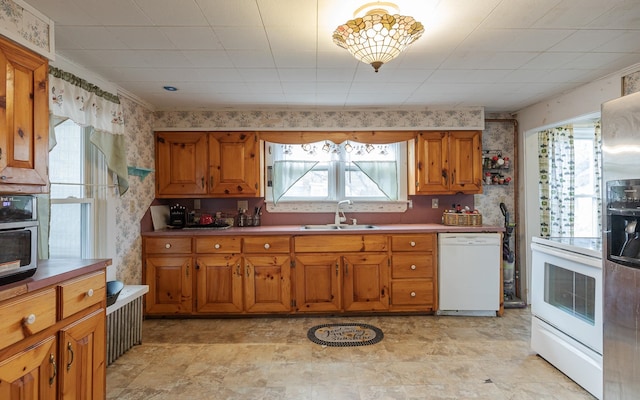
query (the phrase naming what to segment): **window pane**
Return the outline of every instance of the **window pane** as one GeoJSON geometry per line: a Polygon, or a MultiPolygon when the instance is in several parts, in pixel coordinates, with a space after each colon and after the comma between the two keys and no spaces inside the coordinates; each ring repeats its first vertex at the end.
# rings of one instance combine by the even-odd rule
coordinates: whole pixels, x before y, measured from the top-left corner
{"type": "Polygon", "coordinates": [[[90,204],[84,203],[74,203],[70,204],[51,204],[51,211],[49,249],[51,258],[79,258],[91,256],[87,254],[83,254],[83,246],[87,240],[87,235],[89,224],[89,212],[90,204]]]}
{"type": "Polygon", "coordinates": [[[379,198],[384,199],[385,195],[379,188],[375,182],[370,179],[367,175],[357,168],[349,168],[344,172],[345,190],[345,197],[360,197],[379,198]]]}
{"type": "MultiPolygon", "coordinates": [[[[70,120],[66,120],[55,128],[57,144],[51,151],[49,155],[50,171],[50,181],[54,183],[82,183],[83,181],[83,130],[80,126],[70,120]]],[[[81,186],[67,185],[59,185],[51,184],[51,198],[83,197],[83,190],[81,186]]]]}
{"type": "Polygon", "coordinates": [[[595,186],[594,183],[594,178],[595,178],[593,157],[594,145],[593,140],[588,140],[578,139],[574,140],[575,152],[575,191],[576,195],[594,195],[595,186]]]}
{"type": "Polygon", "coordinates": [[[324,168],[317,166],[297,181],[286,193],[282,198],[284,200],[295,198],[327,198],[329,195],[329,173],[325,164],[324,168]]]}

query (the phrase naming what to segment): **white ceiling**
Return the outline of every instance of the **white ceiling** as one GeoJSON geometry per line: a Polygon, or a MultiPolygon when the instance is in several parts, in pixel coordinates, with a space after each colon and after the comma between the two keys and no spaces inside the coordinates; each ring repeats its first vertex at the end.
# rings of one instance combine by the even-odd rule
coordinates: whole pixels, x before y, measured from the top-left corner
{"type": "Polygon", "coordinates": [[[56,54],[93,72],[161,110],[300,108],[392,108],[434,106],[484,106],[488,112],[513,112],[552,96],[640,62],[640,0],[396,0],[402,14],[411,15],[424,24],[426,32],[409,49],[375,73],[372,67],[357,61],[346,51],[332,43],[332,30],[350,18],[363,0],[26,0],[34,7],[55,21],[56,54]],[[178,92],[163,91],[165,85],[177,86],[178,92]]]}

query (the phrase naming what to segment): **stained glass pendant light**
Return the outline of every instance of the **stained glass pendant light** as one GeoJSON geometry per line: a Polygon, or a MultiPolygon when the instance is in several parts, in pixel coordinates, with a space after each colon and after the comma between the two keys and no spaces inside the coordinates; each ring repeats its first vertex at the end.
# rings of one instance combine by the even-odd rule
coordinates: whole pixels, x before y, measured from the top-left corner
{"type": "Polygon", "coordinates": [[[382,65],[394,59],[407,47],[421,36],[424,31],[423,25],[412,17],[395,14],[391,15],[389,10],[399,11],[396,4],[388,2],[372,2],[364,5],[354,12],[354,16],[364,14],[360,17],[356,17],[337,27],[333,34],[334,43],[347,50],[358,60],[372,65],[376,73],[382,65]]]}

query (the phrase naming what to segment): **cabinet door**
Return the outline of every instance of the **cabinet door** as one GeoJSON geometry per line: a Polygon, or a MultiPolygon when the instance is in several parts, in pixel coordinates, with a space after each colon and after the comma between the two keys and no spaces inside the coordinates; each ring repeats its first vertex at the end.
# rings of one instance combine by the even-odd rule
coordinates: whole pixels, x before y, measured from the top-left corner
{"type": "Polygon", "coordinates": [[[48,120],[49,116],[48,105],[48,61],[10,42],[0,39],[0,80],[0,136],[0,192],[25,193],[48,193],[48,120]]]}
{"type": "Polygon", "coordinates": [[[202,132],[156,132],[156,197],[191,197],[195,195],[203,195],[207,193],[207,134],[202,132]]]}
{"type": "Polygon", "coordinates": [[[179,314],[190,313],[192,309],[192,261],[191,257],[147,256],[145,261],[146,271],[145,276],[147,285],[149,285],[149,291],[145,299],[145,311],[150,314],[179,314]]]}
{"type": "Polygon", "coordinates": [[[209,193],[218,197],[255,197],[259,195],[260,166],[259,161],[259,145],[256,133],[230,132],[216,132],[209,135],[209,155],[210,159],[209,176],[209,193]]]}
{"type": "Polygon", "coordinates": [[[196,259],[197,276],[196,279],[196,312],[221,313],[241,313],[243,310],[243,294],[242,290],[243,274],[240,254],[218,254],[214,255],[199,255],[196,259]]]}
{"type": "Polygon", "coordinates": [[[449,166],[450,164],[450,189],[454,192],[461,192],[471,194],[477,194],[482,193],[482,153],[480,132],[476,131],[455,131],[450,133],[449,141],[450,155],[449,166]]]}
{"type": "Polygon", "coordinates": [[[389,267],[387,254],[373,253],[361,253],[363,254],[345,255],[343,258],[343,270],[344,298],[343,302],[345,311],[364,311],[387,310],[389,306],[389,267]]]}
{"type": "Polygon", "coordinates": [[[298,312],[310,312],[341,311],[341,282],[342,276],[341,269],[341,257],[336,254],[311,254],[300,254],[295,256],[296,292],[296,307],[298,312]]]}
{"type": "Polygon", "coordinates": [[[253,255],[249,254],[244,256],[245,270],[245,288],[246,312],[284,312],[291,310],[291,278],[290,274],[291,260],[289,256],[285,254],[279,255],[253,255]]]}
{"type": "Polygon", "coordinates": [[[446,132],[422,132],[418,137],[416,144],[416,194],[429,194],[446,193],[450,191],[449,186],[450,177],[449,170],[449,161],[448,136],[446,132]]]}
{"type": "Polygon", "coordinates": [[[0,399],[7,400],[51,400],[56,399],[57,383],[57,376],[59,369],[57,354],[56,338],[52,335],[32,347],[0,362],[0,399]]]}
{"type": "Polygon", "coordinates": [[[62,329],[60,336],[60,363],[59,367],[60,385],[60,399],[73,400],[79,399],[86,400],[92,400],[104,399],[106,393],[105,370],[105,350],[106,346],[105,309],[101,309],[62,329]]]}

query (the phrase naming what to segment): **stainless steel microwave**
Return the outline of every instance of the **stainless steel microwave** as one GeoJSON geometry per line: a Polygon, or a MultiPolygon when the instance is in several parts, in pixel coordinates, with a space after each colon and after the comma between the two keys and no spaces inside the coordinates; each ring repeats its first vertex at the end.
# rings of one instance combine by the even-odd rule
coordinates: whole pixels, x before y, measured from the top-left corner
{"type": "Polygon", "coordinates": [[[5,285],[30,277],[36,272],[37,266],[38,222],[36,216],[36,199],[32,196],[5,196],[0,196],[0,285],[5,285]]]}

